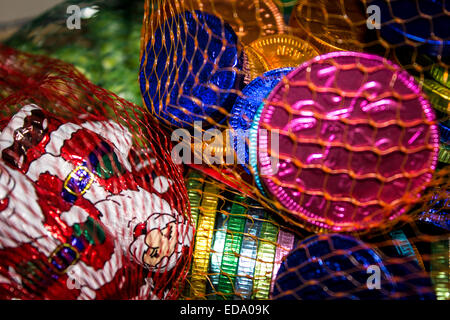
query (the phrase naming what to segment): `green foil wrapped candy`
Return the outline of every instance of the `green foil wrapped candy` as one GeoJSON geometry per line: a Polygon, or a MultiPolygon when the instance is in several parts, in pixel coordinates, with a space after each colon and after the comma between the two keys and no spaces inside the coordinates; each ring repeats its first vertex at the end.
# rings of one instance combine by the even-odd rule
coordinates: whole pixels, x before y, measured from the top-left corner
{"type": "Polygon", "coordinates": [[[23,26],[5,42],[5,44],[20,50],[36,54],[42,54],[68,62],[74,65],[90,80],[97,85],[109,90],[129,101],[141,105],[142,101],[137,78],[139,66],[140,36],[144,11],[144,1],[138,0],[93,0],[89,1],[69,0],[58,5],[23,26]],[[70,27],[74,26],[73,10],[67,10],[70,5],[78,6],[80,15],[79,29],[70,27]]]}

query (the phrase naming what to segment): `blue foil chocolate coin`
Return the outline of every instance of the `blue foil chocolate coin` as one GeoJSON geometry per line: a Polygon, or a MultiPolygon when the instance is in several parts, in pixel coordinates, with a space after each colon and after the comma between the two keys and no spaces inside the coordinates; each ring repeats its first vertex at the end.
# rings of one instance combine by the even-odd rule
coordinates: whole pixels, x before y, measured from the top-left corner
{"type": "Polygon", "coordinates": [[[340,299],[362,300],[373,299],[435,299],[432,284],[430,279],[413,259],[407,258],[403,260],[398,257],[390,261],[386,261],[384,255],[379,251],[351,236],[337,234],[313,235],[304,240],[294,249],[290,252],[283,262],[277,274],[272,295],[273,299],[282,300],[303,299],[307,300],[340,299]],[[379,277],[379,283],[375,278],[379,277]],[[376,274],[374,278],[370,276],[376,274]]]}
{"type": "Polygon", "coordinates": [[[153,38],[148,42],[145,50],[142,55],[139,77],[141,92],[145,103],[150,112],[167,123],[178,127],[191,128],[194,121],[206,121],[210,123],[220,123],[231,109],[236,98],[235,90],[241,90],[243,79],[241,71],[242,67],[242,51],[238,43],[238,38],[230,26],[222,20],[210,14],[199,11],[187,11],[174,17],[169,17],[160,25],[156,29],[153,38]]]}
{"type": "Polygon", "coordinates": [[[407,41],[412,42],[414,47],[418,47],[419,52],[433,56],[437,56],[441,55],[445,57],[450,55],[450,15],[447,14],[450,10],[450,2],[442,0],[374,0],[367,3],[370,5],[375,5],[380,8],[381,18],[381,37],[391,44],[398,46],[407,45],[407,41]]]}
{"type": "Polygon", "coordinates": [[[259,175],[258,166],[257,150],[258,136],[258,132],[259,124],[262,112],[264,108],[264,103],[261,103],[256,112],[252,123],[249,132],[249,166],[252,170],[253,175],[255,184],[262,194],[262,195],[267,196],[263,186],[261,179],[259,175]]]}
{"type": "Polygon", "coordinates": [[[432,197],[428,204],[428,209],[419,214],[419,219],[421,221],[434,225],[447,231],[450,231],[450,190],[435,189],[432,197]]]}
{"type": "MultiPolygon", "coordinates": [[[[247,85],[242,91],[242,95],[237,98],[231,112],[230,125],[235,131],[234,145],[236,150],[239,163],[245,164],[249,164],[249,155],[248,146],[244,143],[249,136],[249,131],[257,111],[263,101],[282,78],[293,70],[294,68],[290,67],[286,67],[267,71],[261,76],[256,78],[247,85]]],[[[250,173],[246,165],[245,167],[247,172],[250,173]]]]}
{"type": "Polygon", "coordinates": [[[447,121],[441,122],[440,121],[439,125],[440,141],[443,143],[449,143],[450,141],[450,120],[445,120],[447,121]]]}

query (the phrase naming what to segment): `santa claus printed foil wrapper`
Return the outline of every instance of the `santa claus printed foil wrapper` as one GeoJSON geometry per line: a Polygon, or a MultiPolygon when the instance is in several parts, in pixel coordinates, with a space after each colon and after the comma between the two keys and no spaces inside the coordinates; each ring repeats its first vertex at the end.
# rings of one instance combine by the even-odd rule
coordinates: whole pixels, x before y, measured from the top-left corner
{"type": "Polygon", "coordinates": [[[173,181],[167,176],[157,174],[156,157],[152,158],[152,150],[132,148],[132,136],[126,128],[110,120],[78,122],[74,123],[61,121],[37,105],[30,104],[21,108],[10,120],[0,133],[0,296],[7,298],[103,299],[110,298],[167,299],[170,289],[170,281],[188,256],[194,230],[188,219],[171,205],[171,197],[177,196],[172,187],[173,181]]]}

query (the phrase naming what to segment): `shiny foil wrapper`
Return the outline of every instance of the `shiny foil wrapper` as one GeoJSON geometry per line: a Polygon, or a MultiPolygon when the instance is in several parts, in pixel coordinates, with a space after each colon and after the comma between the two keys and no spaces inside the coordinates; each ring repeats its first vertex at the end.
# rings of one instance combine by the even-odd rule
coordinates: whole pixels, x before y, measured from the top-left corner
{"type": "Polygon", "coordinates": [[[3,292],[7,297],[65,299],[102,299],[120,297],[128,292],[127,298],[145,298],[158,299],[165,298],[171,287],[156,293],[158,285],[157,280],[171,272],[175,272],[181,260],[185,259],[193,237],[193,227],[185,217],[169,204],[173,201],[172,179],[158,174],[152,162],[156,162],[151,153],[143,148],[138,155],[132,145],[132,136],[127,129],[110,120],[92,120],[72,122],[63,121],[35,104],[30,104],[19,110],[2,130],[0,136],[0,151],[2,203],[0,255],[4,256],[0,268],[6,276],[2,282],[2,286],[18,290],[17,294],[3,292]]]}
{"type": "Polygon", "coordinates": [[[193,212],[199,210],[199,216],[195,241],[194,260],[184,293],[184,299],[236,300],[269,299],[273,280],[284,256],[288,253],[298,238],[298,234],[274,221],[267,212],[256,201],[242,196],[200,174],[196,171],[190,170],[186,177],[186,182],[189,187],[195,184],[196,196],[200,201],[194,200],[199,206],[190,206],[193,212]]]}
{"type": "Polygon", "coordinates": [[[161,120],[178,127],[191,128],[195,121],[204,121],[209,124],[223,121],[233,104],[237,94],[232,91],[241,89],[243,78],[241,73],[243,60],[242,53],[238,38],[232,28],[225,22],[219,18],[208,13],[197,10],[183,12],[173,17],[169,17],[159,26],[155,28],[153,36],[145,46],[141,59],[139,78],[142,96],[149,111],[161,120]],[[181,28],[181,24],[186,25],[186,29],[181,28]]]}
{"type": "Polygon", "coordinates": [[[287,256],[280,267],[275,283],[273,294],[273,299],[282,300],[379,300],[393,299],[434,300],[435,296],[430,277],[422,270],[417,262],[410,258],[402,258],[403,254],[398,255],[395,259],[389,259],[376,248],[348,235],[332,234],[312,236],[302,241],[287,256]]]}
{"type": "Polygon", "coordinates": [[[271,93],[262,107],[257,136],[257,162],[259,175],[267,192],[287,209],[295,223],[338,231],[365,230],[376,227],[405,213],[410,204],[419,200],[419,196],[431,179],[437,160],[439,136],[434,114],[429,103],[422,95],[413,77],[387,60],[374,55],[351,52],[337,52],[314,58],[289,74],[286,81],[279,83],[271,93]],[[279,139],[274,138],[273,133],[277,131],[279,139]]]}

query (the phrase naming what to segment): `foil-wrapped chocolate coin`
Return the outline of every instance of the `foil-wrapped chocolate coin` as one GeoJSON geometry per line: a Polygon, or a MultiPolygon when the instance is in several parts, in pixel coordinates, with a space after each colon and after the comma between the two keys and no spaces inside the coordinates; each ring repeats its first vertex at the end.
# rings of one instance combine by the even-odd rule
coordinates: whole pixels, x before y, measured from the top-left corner
{"type": "Polygon", "coordinates": [[[303,39],[305,39],[315,46],[321,53],[346,50],[357,51],[362,51],[366,42],[366,34],[368,29],[366,25],[367,20],[362,2],[355,0],[345,0],[341,1],[327,0],[299,0],[291,15],[289,24],[294,34],[303,39]]]}
{"type": "Polygon", "coordinates": [[[259,76],[260,76],[265,72],[270,70],[268,64],[262,56],[254,49],[250,46],[246,46],[244,49],[244,61],[243,65],[244,77],[244,83],[247,84],[259,76]]]}
{"type": "Polygon", "coordinates": [[[211,125],[222,121],[231,109],[236,97],[232,90],[240,90],[242,83],[241,69],[242,65],[242,52],[239,46],[237,36],[229,25],[222,20],[212,15],[199,11],[187,11],[174,17],[167,18],[162,25],[157,27],[153,38],[149,40],[141,59],[139,78],[142,95],[147,108],[158,118],[174,126],[190,128],[194,121],[208,121],[211,125]]]}
{"type": "Polygon", "coordinates": [[[446,164],[450,164],[450,147],[448,143],[440,143],[439,156],[438,158],[440,163],[441,162],[446,164]]]}
{"type": "Polygon", "coordinates": [[[267,196],[261,179],[259,175],[258,166],[258,155],[257,150],[258,136],[258,132],[259,124],[262,112],[264,108],[264,104],[262,102],[255,114],[254,119],[251,125],[249,132],[249,167],[251,170],[256,186],[263,196],[267,196]]]}
{"type": "Polygon", "coordinates": [[[431,253],[430,270],[431,276],[433,280],[433,284],[435,288],[436,296],[436,300],[449,300],[450,294],[450,267],[449,269],[450,261],[450,238],[444,239],[431,243],[431,253]]]}
{"type": "Polygon", "coordinates": [[[440,137],[441,142],[445,143],[449,143],[450,141],[450,120],[446,119],[448,120],[439,123],[439,127],[440,137]]]}
{"type": "Polygon", "coordinates": [[[386,0],[372,0],[367,4],[378,6],[381,16],[381,28],[380,33],[381,37],[394,47],[407,45],[415,48],[421,53],[427,54],[431,56],[441,56],[445,57],[450,55],[450,16],[448,13],[450,10],[450,3],[445,1],[437,0],[398,0],[394,1],[386,0]]]}
{"type": "Polygon", "coordinates": [[[448,88],[450,88],[450,83],[449,68],[448,63],[444,66],[440,64],[436,63],[432,65],[430,72],[431,77],[438,82],[448,88]]]}
{"type": "Polygon", "coordinates": [[[445,113],[450,114],[450,89],[431,79],[423,79],[423,81],[417,78],[416,79],[422,86],[423,91],[427,94],[432,106],[437,110],[445,113]]]}
{"type": "Polygon", "coordinates": [[[208,0],[206,1],[199,1],[193,6],[197,6],[201,10],[213,14],[230,24],[242,43],[247,44],[259,38],[264,36],[284,33],[285,29],[284,20],[278,8],[273,1],[269,0],[208,0]]]}
{"type": "Polygon", "coordinates": [[[375,55],[353,52],[336,52],[314,58],[297,68],[275,87],[267,98],[261,113],[257,141],[258,171],[265,188],[286,210],[296,224],[339,231],[365,230],[383,225],[403,214],[418,198],[430,180],[437,161],[439,136],[434,113],[428,101],[424,98],[412,76],[389,61],[375,55]],[[272,139],[274,132],[279,132],[278,139],[272,139]]]}
{"type": "Polygon", "coordinates": [[[450,217],[449,213],[450,203],[450,190],[440,189],[442,188],[436,188],[433,192],[432,198],[428,203],[427,209],[419,214],[419,220],[436,226],[445,230],[450,231],[450,217]]]}
{"type": "Polygon", "coordinates": [[[286,67],[296,67],[302,63],[318,55],[319,54],[315,48],[307,42],[297,37],[290,35],[274,35],[257,39],[249,45],[256,50],[259,55],[263,60],[270,70],[286,67]]]}
{"type": "Polygon", "coordinates": [[[446,120],[439,123],[440,141],[439,160],[440,162],[449,164],[450,162],[450,120],[446,120]]]}
{"type": "Polygon", "coordinates": [[[231,112],[230,125],[235,131],[235,143],[234,143],[239,163],[247,165],[248,163],[248,147],[245,140],[248,138],[248,130],[249,130],[255,114],[262,102],[283,77],[293,70],[295,68],[288,67],[273,70],[266,72],[261,76],[255,79],[242,90],[242,95],[237,98],[235,103],[231,112]]]}
{"type": "Polygon", "coordinates": [[[302,241],[284,260],[278,272],[272,295],[275,300],[312,300],[335,299],[359,300],[378,299],[435,299],[431,281],[414,260],[407,258],[388,259],[377,249],[353,237],[336,234],[327,234],[325,235],[314,235],[302,241]]]}

